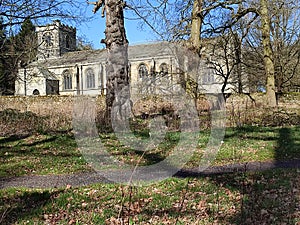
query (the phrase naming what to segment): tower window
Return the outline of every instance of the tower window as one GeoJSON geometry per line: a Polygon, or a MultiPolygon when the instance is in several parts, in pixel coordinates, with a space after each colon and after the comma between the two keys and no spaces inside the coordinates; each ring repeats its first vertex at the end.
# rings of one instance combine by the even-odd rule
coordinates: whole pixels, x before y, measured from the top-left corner
{"type": "Polygon", "coordinates": [[[91,88],[95,88],[95,76],[94,71],[90,68],[86,70],[86,86],[88,89],[91,88]]]}
{"type": "Polygon", "coordinates": [[[68,70],[67,70],[63,73],[64,83],[64,90],[68,90],[72,89],[72,76],[68,70]]]}
{"type": "Polygon", "coordinates": [[[44,45],[47,47],[51,47],[53,44],[53,38],[51,33],[49,32],[48,32],[44,34],[42,38],[43,40],[44,45]]]}
{"type": "Polygon", "coordinates": [[[138,68],[139,79],[140,77],[141,79],[147,77],[148,75],[148,70],[146,65],[142,63],[138,68]]]}
{"type": "Polygon", "coordinates": [[[70,48],[70,39],[69,35],[66,35],[65,40],[66,38],[66,48],[70,48]]]}

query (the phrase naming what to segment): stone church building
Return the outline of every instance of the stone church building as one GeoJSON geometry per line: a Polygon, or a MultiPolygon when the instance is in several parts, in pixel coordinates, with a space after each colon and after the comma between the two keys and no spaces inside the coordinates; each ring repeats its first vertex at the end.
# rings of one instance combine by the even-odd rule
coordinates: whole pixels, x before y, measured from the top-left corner
{"type": "MultiPolygon", "coordinates": [[[[76,29],[72,27],[64,25],[59,21],[54,21],[53,23],[45,26],[40,26],[36,28],[38,40],[38,49],[37,60],[29,64],[27,67],[19,69],[18,76],[15,86],[15,95],[96,95],[105,94],[106,88],[106,74],[105,67],[107,54],[105,49],[97,50],[88,50],[76,51],[76,29]]],[[[157,42],[153,43],[129,46],[128,51],[129,56],[130,80],[131,87],[138,87],[141,80],[153,76],[166,76],[174,83],[178,83],[180,73],[185,69],[180,67],[172,48],[165,42],[157,42]]],[[[206,69],[197,79],[201,79],[202,88],[208,87],[210,92],[218,92],[220,85],[216,80],[213,71],[206,69]]]]}

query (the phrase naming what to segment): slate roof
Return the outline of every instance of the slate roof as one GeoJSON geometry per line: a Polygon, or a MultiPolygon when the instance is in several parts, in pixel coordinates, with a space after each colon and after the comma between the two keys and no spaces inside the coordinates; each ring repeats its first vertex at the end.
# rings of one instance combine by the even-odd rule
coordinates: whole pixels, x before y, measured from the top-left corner
{"type": "MultiPolygon", "coordinates": [[[[98,50],[87,50],[77,51],[66,53],[62,56],[58,58],[48,59],[48,60],[35,62],[31,65],[34,67],[36,63],[40,63],[42,62],[43,66],[48,67],[54,66],[73,65],[79,63],[90,63],[105,62],[106,60],[107,53],[106,49],[102,49],[98,50]]],[[[172,54],[171,44],[166,42],[154,42],[156,43],[142,44],[129,46],[128,49],[129,60],[158,57],[164,56],[168,56],[172,54]]]]}

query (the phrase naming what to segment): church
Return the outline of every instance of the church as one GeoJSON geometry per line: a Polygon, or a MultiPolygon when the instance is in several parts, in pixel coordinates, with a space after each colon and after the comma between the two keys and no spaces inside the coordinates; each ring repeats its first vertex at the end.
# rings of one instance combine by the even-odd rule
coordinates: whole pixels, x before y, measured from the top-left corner
{"type": "MultiPolygon", "coordinates": [[[[18,78],[15,84],[15,95],[21,95],[25,96],[36,95],[104,95],[106,91],[106,58],[107,54],[105,49],[95,50],[76,50],[76,28],[62,24],[58,19],[51,24],[36,27],[38,42],[38,49],[37,60],[31,63],[24,68],[20,68],[18,72],[18,78]]],[[[130,86],[137,88],[142,80],[150,77],[165,76],[176,85],[180,79],[185,66],[180,66],[177,58],[170,44],[163,42],[155,42],[153,43],[134,45],[128,47],[129,65],[130,86]]],[[[210,89],[209,92],[218,92],[220,85],[216,80],[212,69],[204,69],[199,76],[197,76],[196,82],[201,84],[203,91],[206,91],[205,86],[210,89]]]]}

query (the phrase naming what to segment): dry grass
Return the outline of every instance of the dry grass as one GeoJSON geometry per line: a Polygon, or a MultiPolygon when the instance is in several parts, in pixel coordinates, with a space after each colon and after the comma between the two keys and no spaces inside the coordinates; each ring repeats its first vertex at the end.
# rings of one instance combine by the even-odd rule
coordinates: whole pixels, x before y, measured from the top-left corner
{"type": "MultiPolygon", "coordinates": [[[[42,96],[38,97],[0,97],[0,104],[1,109],[0,114],[0,136],[19,135],[36,132],[48,132],[68,130],[72,130],[72,120],[75,97],[69,96],[42,96]]],[[[283,95],[279,99],[279,105],[277,109],[272,109],[268,110],[263,107],[264,99],[262,94],[256,94],[250,97],[243,95],[230,96],[226,103],[227,127],[240,127],[246,125],[271,126],[300,125],[300,93],[283,95]]],[[[175,112],[176,106],[171,105],[169,102],[163,101],[158,98],[140,100],[134,104],[133,111],[134,116],[142,120],[158,115],[162,115],[167,123],[171,125],[173,130],[178,128],[178,118],[175,112]]],[[[210,126],[210,105],[203,95],[197,102],[197,109],[199,114],[201,129],[208,129],[210,126]]],[[[105,125],[104,113],[105,107],[105,98],[100,96],[96,98],[97,113],[96,121],[100,127],[105,125]]]]}

